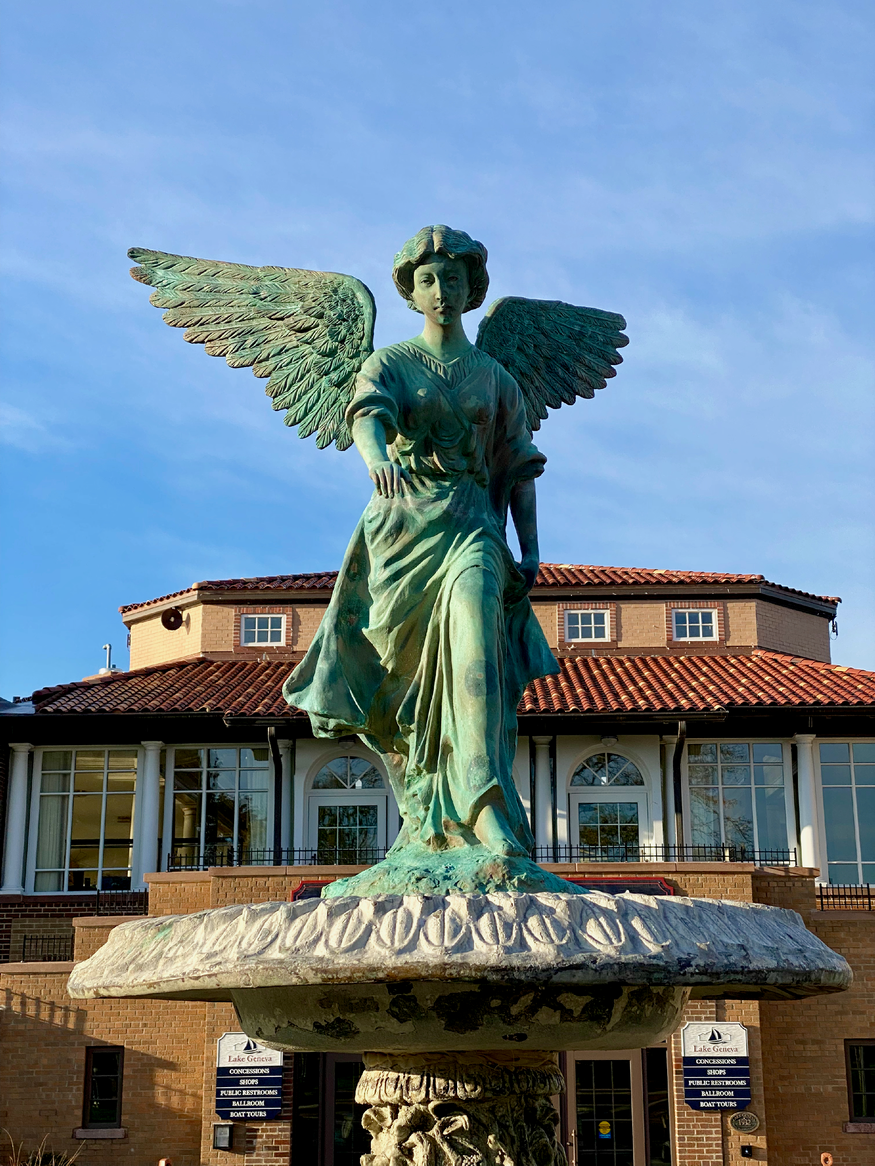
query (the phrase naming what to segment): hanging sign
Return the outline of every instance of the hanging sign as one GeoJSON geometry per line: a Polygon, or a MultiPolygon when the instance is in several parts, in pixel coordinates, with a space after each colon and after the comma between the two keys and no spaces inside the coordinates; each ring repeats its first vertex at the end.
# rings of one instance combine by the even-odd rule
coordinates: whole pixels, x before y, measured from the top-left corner
{"type": "Polygon", "coordinates": [[[244,1033],[232,1032],[223,1034],[217,1043],[216,1096],[216,1114],[226,1120],[271,1120],[280,1117],[282,1099],[283,1054],[262,1045],[244,1033]]]}
{"type": "Polygon", "coordinates": [[[752,1102],[747,1029],[743,1024],[732,1022],[691,1022],[684,1025],[682,1032],[682,1051],[684,1098],[687,1105],[697,1110],[742,1110],[752,1102]]]}

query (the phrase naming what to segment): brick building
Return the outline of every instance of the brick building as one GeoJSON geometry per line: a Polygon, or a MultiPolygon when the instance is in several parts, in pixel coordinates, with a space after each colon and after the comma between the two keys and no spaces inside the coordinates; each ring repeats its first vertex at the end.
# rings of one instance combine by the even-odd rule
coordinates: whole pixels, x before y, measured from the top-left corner
{"type": "MultiPolygon", "coordinates": [[[[153,916],[316,893],[324,882],[377,860],[393,840],[400,819],[379,760],[355,740],[315,741],[306,718],[285,707],[279,690],[292,662],[301,659],[328,603],[333,573],[210,581],[120,611],[130,634],[131,670],[46,689],[0,711],[0,821],[4,821],[0,902],[0,1125],[31,1147],[47,1133],[56,1151],[84,1146],[78,1162],[144,1164],[169,1155],[176,1166],[302,1162],[331,1166],[355,1162],[362,1147],[352,1096],[359,1063],[348,1057],[286,1056],[283,1110],[277,1121],[235,1123],[232,1148],[213,1150],[216,1039],[240,1028],[229,1004],[70,1000],[64,989],[72,960],[88,956],[123,917],[148,910],[153,916]]],[[[850,992],[801,1002],[692,1001],[689,1019],[748,1027],[755,1131],[734,1132],[728,1113],[692,1110],[683,1100],[678,1035],[666,1046],[623,1053],[568,1053],[564,1058],[569,1088],[561,1106],[563,1136],[580,1166],[721,1166],[741,1160],[742,1145],[759,1161],[800,1166],[832,1151],[837,1166],[875,1163],[875,918],[868,892],[875,868],[875,673],[830,665],[830,629],[839,601],[771,583],[759,576],[544,564],[531,599],[562,672],[531,684],[521,705],[515,781],[533,824],[538,862],[591,887],[729,898],[793,907],[822,939],[849,959],[856,976],[850,992]],[[608,1114],[610,1136],[599,1140],[597,1117],[608,1114]]]]}

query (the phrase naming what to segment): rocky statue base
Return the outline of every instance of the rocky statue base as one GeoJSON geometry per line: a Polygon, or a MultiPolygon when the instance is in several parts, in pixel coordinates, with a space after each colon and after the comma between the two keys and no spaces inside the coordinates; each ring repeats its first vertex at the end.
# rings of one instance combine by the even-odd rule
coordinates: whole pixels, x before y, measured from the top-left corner
{"type": "Polygon", "coordinates": [[[527,857],[500,855],[476,843],[436,851],[419,842],[409,842],[393,848],[382,861],[349,878],[337,879],[322,891],[325,898],[389,895],[467,895],[501,892],[569,894],[586,893],[584,889],[544,869],[527,857]]]}
{"type": "Polygon", "coordinates": [[[362,1166],[565,1166],[566,1157],[556,1138],[558,1116],[551,1098],[565,1090],[555,1053],[484,1052],[405,1056],[376,1053],[365,1054],[365,1070],[356,1089],[356,1102],[369,1106],[362,1123],[372,1139],[371,1153],[362,1156],[362,1166]]]}

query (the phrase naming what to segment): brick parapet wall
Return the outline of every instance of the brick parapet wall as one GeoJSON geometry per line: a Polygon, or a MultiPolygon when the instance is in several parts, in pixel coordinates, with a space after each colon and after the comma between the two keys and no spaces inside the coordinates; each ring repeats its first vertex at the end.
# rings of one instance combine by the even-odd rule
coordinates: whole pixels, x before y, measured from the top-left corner
{"type": "Polygon", "coordinates": [[[65,991],[71,964],[27,964],[0,966],[0,1041],[0,1125],[29,1152],[48,1134],[53,1152],[81,1153],[80,1166],[117,1166],[120,1162],[153,1163],[166,1154],[178,1166],[200,1166],[202,1058],[205,1005],[199,1003],[123,1000],[71,1001],[65,991]],[[85,1048],[90,1045],[123,1045],[125,1049],[125,1076],[122,1119],[128,1135],[123,1141],[76,1141],[71,1135],[82,1123],[85,1048]]]}
{"type": "Polygon", "coordinates": [[[106,943],[110,932],[115,926],[143,917],[139,916],[91,916],[73,919],[74,939],[74,962],[80,962],[88,958],[106,943]]]}
{"type": "Polygon", "coordinates": [[[149,886],[149,916],[157,916],[193,913],[210,908],[210,891],[211,881],[209,872],[171,872],[169,873],[153,873],[145,876],[149,886]]]}
{"type": "Polygon", "coordinates": [[[805,1166],[819,1162],[821,1153],[830,1152],[838,1166],[871,1166],[875,1159],[875,1134],[844,1133],[843,1127],[849,1118],[844,1041],[875,1039],[875,912],[838,912],[813,910],[806,915],[807,926],[830,947],[846,957],[854,970],[854,982],[849,991],[797,1002],[764,1002],[760,1006],[766,1067],[766,1107],[770,1125],[770,1161],[781,1166],[805,1166]]]}
{"type": "Polygon", "coordinates": [[[0,895],[0,964],[21,959],[23,955],[24,935],[59,936],[72,935],[73,919],[91,914],[95,911],[96,895],[0,895]]]}

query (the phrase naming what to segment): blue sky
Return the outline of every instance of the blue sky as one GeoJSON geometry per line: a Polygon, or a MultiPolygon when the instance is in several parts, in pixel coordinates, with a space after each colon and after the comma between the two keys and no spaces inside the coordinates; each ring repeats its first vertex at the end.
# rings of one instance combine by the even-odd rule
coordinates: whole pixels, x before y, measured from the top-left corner
{"type": "Polygon", "coordinates": [[[794,587],[842,596],[835,661],[875,668],[873,595],[872,150],[873,12],[868,0],[663,0],[442,3],[439,7],[382,0],[166,0],[6,3],[2,68],[3,202],[3,572],[1,692],[6,698],[97,671],[107,639],[127,665],[118,605],[182,588],[200,579],[336,567],[370,487],[356,453],[321,452],[283,426],[249,371],[232,371],[167,328],[127,272],[131,244],[219,259],[347,271],[365,280],[378,300],[377,343],[394,343],[417,329],[390,281],[391,256],[424,223],[447,222],[482,239],[490,250],[491,293],[562,299],[624,313],[631,340],[618,376],[597,398],[550,415],[537,440],[550,459],[539,489],[544,560],[753,572],[794,587]]]}

